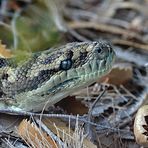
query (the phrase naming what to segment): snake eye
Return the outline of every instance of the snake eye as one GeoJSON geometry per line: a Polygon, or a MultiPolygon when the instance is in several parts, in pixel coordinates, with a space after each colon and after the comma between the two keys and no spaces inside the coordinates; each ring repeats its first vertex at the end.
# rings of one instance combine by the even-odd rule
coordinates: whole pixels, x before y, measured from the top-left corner
{"type": "Polygon", "coordinates": [[[61,61],[60,68],[63,70],[69,70],[72,66],[72,60],[71,59],[68,59],[61,61]]]}

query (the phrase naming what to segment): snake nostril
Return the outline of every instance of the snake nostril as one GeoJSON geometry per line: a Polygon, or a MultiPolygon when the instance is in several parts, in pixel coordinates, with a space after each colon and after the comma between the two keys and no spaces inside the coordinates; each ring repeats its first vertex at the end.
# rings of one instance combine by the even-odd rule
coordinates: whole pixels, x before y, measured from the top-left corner
{"type": "Polygon", "coordinates": [[[98,52],[96,53],[101,53],[102,52],[102,48],[101,47],[97,47],[95,50],[98,52]]]}
{"type": "Polygon", "coordinates": [[[87,52],[80,52],[80,59],[81,61],[86,59],[87,55],[87,52]]]}
{"type": "Polygon", "coordinates": [[[99,43],[95,41],[94,44],[94,46],[97,46],[98,44],[99,43]]]}

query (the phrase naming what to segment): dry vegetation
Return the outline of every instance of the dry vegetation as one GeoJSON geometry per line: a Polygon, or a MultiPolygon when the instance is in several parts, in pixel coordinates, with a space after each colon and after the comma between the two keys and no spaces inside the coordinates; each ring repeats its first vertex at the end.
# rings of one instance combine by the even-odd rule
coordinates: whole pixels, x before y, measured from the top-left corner
{"type": "MultiPolygon", "coordinates": [[[[105,148],[109,147],[112,148],[117,147],[140,148],[140,145],[137,144],[133,132],[133,126],[136,112],[143,104],[147,104],[148,76],[148,1],[146,0],[96,0],[42,0],[0,0],[0,39],[4,45],[0,44],[0,57],[8,58],[14,55],[17,57],[16,63],[27,59],[34,51],[38,51],[69,42],[80,41],[92,41],[101,39],[111,41],[116,53],[116,60],[112,71],[106,76],[97,81],[94,85],[75,93],[71,96],[64,99],[51,108],[46,114],[18,113],[28,117],[12,115],[0,114],[0,147],[20,147],[24,148],[31,147],[53,147],[72,148],[95,147],[105,148]],[[5,45],[12,51],[5,49],[5,45]],[[77,119],[77,113],[79,116],[77,119]]],[[[147,142],[148,137],[147,130],[147,118],[148,112],[141,117],[145,119],[143,124],[144,130],[142,134],[147,142]]]]}

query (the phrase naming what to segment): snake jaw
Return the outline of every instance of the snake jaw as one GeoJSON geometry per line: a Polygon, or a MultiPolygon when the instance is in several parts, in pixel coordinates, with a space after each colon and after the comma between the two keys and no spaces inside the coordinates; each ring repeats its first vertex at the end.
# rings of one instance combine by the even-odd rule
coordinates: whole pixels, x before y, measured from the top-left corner
{"type": "Polygon", "coordinates": [[[56,49],[56,50],[51,52],[47,51],[43,52],[20,67],[16,67],[15,73],[15,82],[9,81],[12,76],[8,76],[8,80],[1,80],[4,84],[1,89],[7,95],[15,99],[14,100],[13,103],[9,102],[3,105],[4,102],[0,102],[0,108],[1,110],[1,105],[9,108],[15,110],[21,110],[28,111],[32,110],[34,111],[38,111],[42,110],[43,106],[48,102],[48,107],[54,104],[75,91],[79,89],[87,86],[95,82],[99,78],[103,75],[110,71],[112,64],[114,60],[115,54],[111,47],[108,43],[101,41],[97,42],[93,42],[71,43],[66,45],[56,49]]]}

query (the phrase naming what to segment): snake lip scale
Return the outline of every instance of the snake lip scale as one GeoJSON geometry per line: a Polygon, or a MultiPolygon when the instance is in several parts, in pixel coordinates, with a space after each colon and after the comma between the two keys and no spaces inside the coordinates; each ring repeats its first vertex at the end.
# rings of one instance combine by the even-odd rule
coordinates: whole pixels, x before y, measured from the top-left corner
{"type": "Polygon", "coordinates": [[[47,50],[33,55],[29,60],[22,64],[15,67],[12,67],[10,63],[7,59],[0,59],[0,83],[1,87],[0,90],[1,97],[0,104],[0,110],[25,111],[32,111],[34,112],[42,110],[44,106],[48,107],[54,104],[62,99],[67,96],[81,88],[85,87],[95,82],[96,80],[110,71],[115,57],[115,53],[109,43],[105,41],[95,41],[93,42],[77,42],[69,43],[60,47],[47,50]],[[8,100],[3,98],[10,98],[8,100]]]}

